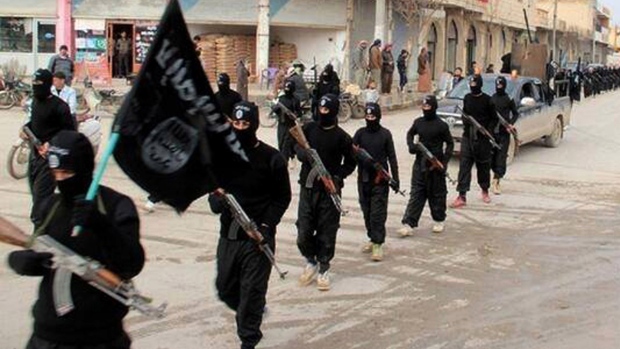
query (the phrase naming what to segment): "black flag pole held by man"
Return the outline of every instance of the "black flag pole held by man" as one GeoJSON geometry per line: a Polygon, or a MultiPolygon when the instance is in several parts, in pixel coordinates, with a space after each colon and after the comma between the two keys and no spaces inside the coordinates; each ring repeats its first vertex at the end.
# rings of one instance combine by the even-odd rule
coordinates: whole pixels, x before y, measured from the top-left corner
{"type": "Polygon", "coordinates": [[[220,110],[206,75],[198,58],[177,0],[170,0],[162,18],[158,31],[135,83],[116,116],[113,132],[118,132],[120,136],[114,154],[116,161],[127,175],[148,193],[182,212],[196,199],[218,188],[217,179],[242,170],[247,167],[247,157],[227,120],[220,110]]]}

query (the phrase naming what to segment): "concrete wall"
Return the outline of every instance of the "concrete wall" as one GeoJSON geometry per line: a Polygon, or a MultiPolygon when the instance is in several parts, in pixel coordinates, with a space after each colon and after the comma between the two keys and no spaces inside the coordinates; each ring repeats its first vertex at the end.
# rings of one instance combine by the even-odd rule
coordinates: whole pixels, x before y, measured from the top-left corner
{"type": "Polygon", "coordinates": [[[38,68],[47,68],[49,60],[54,54],[30,53],[4,53],[0,52],[0,64],[4,64],[7,63],[13,59],[17,59],[21,65],[26,66],[26,75],[32,75],[38,68]]]}

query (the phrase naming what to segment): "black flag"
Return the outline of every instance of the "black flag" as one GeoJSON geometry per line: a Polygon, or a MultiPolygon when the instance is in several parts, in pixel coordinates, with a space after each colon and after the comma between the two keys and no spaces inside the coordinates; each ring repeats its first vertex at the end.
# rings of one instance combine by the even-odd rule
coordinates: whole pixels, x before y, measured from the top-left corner
{"type": "Polygon", "coordinates": [[[197,56],[177,0],[170,0],[162,19],[158,31],[133,87],[127,96],[115,119],[113,131],[119,133],[120,137],[114,153],[117,163],[132,180],[154,197],[172,206],[179,211],[183,211],[196,199],[215,189],[219,178],[247,168],[247,158],[230,125],[220,112],[206,75],[197,56]]]}

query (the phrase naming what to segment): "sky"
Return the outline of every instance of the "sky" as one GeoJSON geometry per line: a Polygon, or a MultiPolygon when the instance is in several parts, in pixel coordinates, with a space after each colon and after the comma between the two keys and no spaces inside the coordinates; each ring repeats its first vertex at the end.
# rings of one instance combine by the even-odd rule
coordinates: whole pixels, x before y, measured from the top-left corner
{"type": "Polygon", "coordinates": [[[603,0],[604,6],[605,6],[611,9],[613,13],[613,16],[612,20],[615,24],[620,25],[620,0],[603,0]]]}

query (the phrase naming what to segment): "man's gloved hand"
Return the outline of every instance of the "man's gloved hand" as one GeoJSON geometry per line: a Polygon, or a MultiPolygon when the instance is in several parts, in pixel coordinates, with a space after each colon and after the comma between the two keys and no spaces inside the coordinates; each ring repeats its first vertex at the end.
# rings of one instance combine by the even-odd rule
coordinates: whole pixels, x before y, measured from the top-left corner
{"type": "Polygon", "coordinates": [[[266,245],[273,246],[274,239],[272,229],[268,226],[265,224],[261,224],[258,228],[259,233],[262,235],[263,239],[260,243],[260,245],[266,245]]]}
{"type": "Polygon", "coordinates": [[[73,214],[71,224],[74,226],[90,227],[94,227],[103,222],[104,218],[97,209],[96,201],[81,199],[75,201],[73,210],[73,214]]]}
{"type": "Polygon", "coordinates": [[[342,189],[344,186],[344,181],[341,177],[337,176],[333,176],[332,178],[334,183],[336,187],[336,190],[342,190],[342,189]]]}
{"type": "Polygon", "coordinates": [[[9,254],[8,261],[10,267],[18,274],[28,276],[42,276],[51,266],[51,259],[53,254],[45,252],[36,252],[32,250],[24,250],[20,251],[15,251],[9,254]]]}

